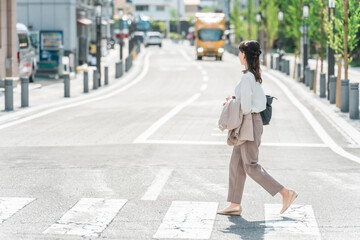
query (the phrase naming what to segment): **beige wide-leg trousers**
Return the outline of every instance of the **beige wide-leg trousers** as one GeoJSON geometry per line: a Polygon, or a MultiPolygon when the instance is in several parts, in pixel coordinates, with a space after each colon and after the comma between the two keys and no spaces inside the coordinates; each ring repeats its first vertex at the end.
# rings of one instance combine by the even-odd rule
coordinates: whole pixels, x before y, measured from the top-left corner
{"type": "Polygon", "coordinates": [[[281,184],[276,181],[273,177],[269,175],[266,171],[258,162],[259,148],[261,141],[261,136],[263,132],[263,125],[261,115],[258,113],[252,113],[253,124],[254,134],[254,141],[247,141],[239,146],[234,146],[231,158],[229,169],[229,184],[228,197],[226,201],[240,204],[242,199],[246,177],[247,174],[255,181],[259,184],[268,192],[273,196],[277,194],[283,187],[281,184]]]}

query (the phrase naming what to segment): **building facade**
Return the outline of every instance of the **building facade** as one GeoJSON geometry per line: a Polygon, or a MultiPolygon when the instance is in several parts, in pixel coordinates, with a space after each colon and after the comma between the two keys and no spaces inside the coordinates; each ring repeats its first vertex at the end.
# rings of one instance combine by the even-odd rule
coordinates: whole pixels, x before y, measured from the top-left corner
{"type": "Polygon", "coordinates": [[[6,77],[18,77],[19,73],[18,68],[18,61],[17,56],[18,48],[17,44],[18,44],[17,38],[16,27],[16,14],[17,16],[16,7],[16,1],[12,0],[1,0],[0,3],[0,79],[4,79],[6,77]]]}

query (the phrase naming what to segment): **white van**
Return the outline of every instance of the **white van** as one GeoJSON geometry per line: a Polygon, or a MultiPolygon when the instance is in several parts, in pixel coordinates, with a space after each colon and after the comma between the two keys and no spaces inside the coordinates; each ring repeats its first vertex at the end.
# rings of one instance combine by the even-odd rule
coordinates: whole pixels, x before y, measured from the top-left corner
{"type": "Polygon", "coordinates": [[[17,55],[19,67],[19,73],[20,77],[24,77],[25,76],[29,77],[30,82],[34,82],[34,77],[37,69],[36,54],[36,47],[33,43],[29,33],[28,29],[24,24],[18,23],[17,22],[16,29],[17,27],[18,45],[18,51],[17,55]]]}

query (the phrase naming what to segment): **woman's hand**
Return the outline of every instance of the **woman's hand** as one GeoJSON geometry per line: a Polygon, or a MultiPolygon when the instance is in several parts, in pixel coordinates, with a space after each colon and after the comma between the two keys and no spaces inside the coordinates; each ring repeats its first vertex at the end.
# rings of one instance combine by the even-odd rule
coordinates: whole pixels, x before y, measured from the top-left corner
{"type": "Polygon", "coordinates": [[[223,106],[225,106],[227,102],[228,101],[233,97],[229,96],[227,97],[226,98],[226,102],[223,103],[223,106]]]}

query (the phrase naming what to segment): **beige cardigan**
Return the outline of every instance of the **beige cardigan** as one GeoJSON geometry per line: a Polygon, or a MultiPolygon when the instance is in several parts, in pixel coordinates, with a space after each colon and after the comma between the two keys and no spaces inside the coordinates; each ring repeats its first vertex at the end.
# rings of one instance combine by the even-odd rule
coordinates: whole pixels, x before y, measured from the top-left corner
{"type": "Polygon", "coordinates": [[[251,113],[243,115],[241,108],[241,104],[239,99],[230,99],[223,108],[220,118],[218,122],[218,125],[221,131],[228,130],[227,144],[231,146],[239,145],[247,141],[254,141],[253,126],[252,121],[252,117],[251,113]]]}

